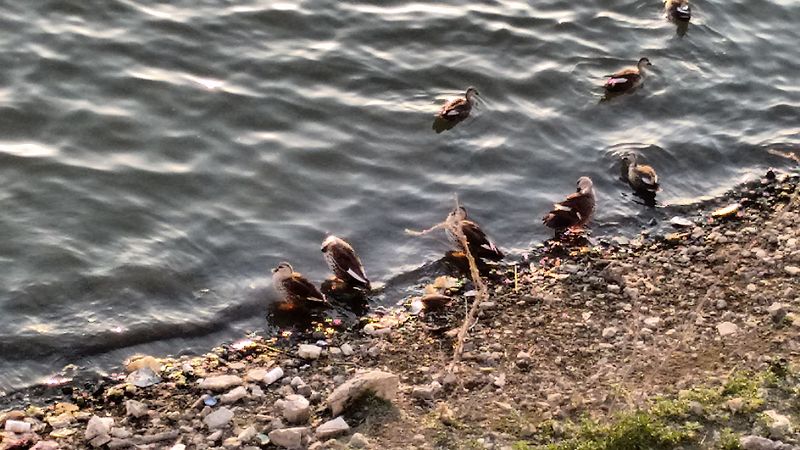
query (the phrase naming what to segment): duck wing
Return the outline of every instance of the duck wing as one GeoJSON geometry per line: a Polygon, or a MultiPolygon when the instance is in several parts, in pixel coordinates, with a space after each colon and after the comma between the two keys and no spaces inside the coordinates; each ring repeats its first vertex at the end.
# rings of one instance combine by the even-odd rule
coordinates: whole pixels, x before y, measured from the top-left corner
{"type": "Polygon", "coordinates": [[[635,168],[637,175],[641,182],[647,190],[654,192],[658,190],[659,186],[658,181],[658,177],[655,171],[651,166],[647,165],[640,165],[635,168]]]}
{"type": "Polygon", "coordinates": [[[448,102],[442,107],[440,111],[439,116],[443,118],[449,118],[453,119],[457,118],[462,117],[470,112],[471,106],[468,101],[464,98],[459,98],[448,102]]]}
{"type": "Polygon", "coordinates": [[[348,248],[343,246],[333,246],[330,251],[330,255],[333,265],[334,271],[339,278],[350,282],[353,284],[370,289],[370,282],[365,273],[364,267],[352,248],[348,248]]]}
{"type": "Polygon", "coordinates": [[[497,247],[488,237],[478,224],[469,220],[463,220],[461,226],[466,239],[470,247],[470,251],[475,257],[480,258],[498,261],[504,258],[504,254],[497,247]]]}
{"type": "Polygon", "coordinates": [[[593,208],[592,200],[589,196],[578,193],[573,193],[562,202],[554,204],[554,209],[544,216],[542,220],[545,225],[554,229],[564,229],[583,224],[588,220],[593,208]]]}
{"type": "Polygon", "coordinates": [[[634,68],[627,68],[607,76],[609,77],[604,85],[606,89],[613,90],[622,90],[631,87],[641,79],[641,75],[638,69],[634,68]]]}
{"type": "Polygon", "coordinates": [[[284,286],[288,294],[296,298],[313,302],[322,303],[327,303],[325,297],[318,289],[318,288],[302,275],[296,272],[284,281],[284,286]]]}

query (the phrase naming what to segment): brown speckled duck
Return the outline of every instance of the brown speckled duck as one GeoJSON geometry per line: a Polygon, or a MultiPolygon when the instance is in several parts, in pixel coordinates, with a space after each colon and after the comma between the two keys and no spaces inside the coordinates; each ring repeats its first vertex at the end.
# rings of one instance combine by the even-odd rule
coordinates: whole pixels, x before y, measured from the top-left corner
{"type": "Polygon", "coordinates": [[[637,163],[637,156],[634,154],[629,154],[622,157],[621,172],[623,179],[627,180],[629,184],[635,191],[654,195],[659,189],[658,177],[655,171],[651,166],[637,163]]]}
{"type": "Polygon", "coordinates": [[[678,20],[688,21],[691,17],[691,8],[689,4],[689,0],[664,0],[665,13],[666,13],[668,17],[678,20]]]}
{"type": "Polygon", "coordinates": [[[636,67],[630,67],[619,71],[610,75],[603,87],[609,92],[624,92],[640,85],[643,81],[645,77],[645,68],[652,65],[647,57],[643,57],[638,62],[636,67]]]}
{"type": "Polygon", "coordinates": [[[371,284],[365,273],[364,267],[352,246],[341,238],[331,235],[323,241],[321,249],[324,255],[325,261],[338,279],[343,281],[348,285],[355,288],[364,289],[368,291],[371,289],[371,284]]]}
{"type": "Polygon", "coordinates": [[[473,87],[469,87],[465,93],[465,97],[452,100],[444,104],[438,114],[437,117],[448,120],[462,120],[469,116],[470,113],[475,101],[475,97],[479,95],[478,91],[473,87]]]}
{"type": "Polygon", "coordinates": [[[592,181],[589,177],[580,177],[577,182],[577,192],[570,195],[562,202],[554,204],[554,209],[544,216],[542,220],[546,226],[553,229],[557,232],[565,230],[583,227],[590,219],[593,213],[596,203],[596,199],[592,181]]]}
{"type": "Polygon", "coordinates": [[[460,227],[463,234],[467,241],[470,253],[477,259],[485,259],[493,261],[498,261],[504,259],[504,254],[487,236],[477,223],[468,219],[466,208],[459,206],[449,213],[445,223],[447,224],[446,230],[449,238],[460,251],[465,251],[460,240],[454,231],[455,227],[460,227]]]}
{"type": "Polygon", "coordinates": [[[327,304],[325,296],[307,279],[301,274],[294,271],[291,265],[287,262],[281,262],[276,268],[272,269],[273,285],[276,290],[283,295],[283,299],[288,307],[304,307],[317,305],[320,306],[327,304]]]}

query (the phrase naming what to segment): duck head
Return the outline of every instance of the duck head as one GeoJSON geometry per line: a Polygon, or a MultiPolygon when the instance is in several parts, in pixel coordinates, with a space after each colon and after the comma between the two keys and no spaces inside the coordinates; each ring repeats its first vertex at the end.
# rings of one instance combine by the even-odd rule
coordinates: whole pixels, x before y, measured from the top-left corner
{"type": "Polygon", "coordinates": [[[691,8],[688,2],[685,0],[678,3],[673,12],[674,17],[681,20],[689,20],[691,17],[691,8]]]}
{"type": "Polygon", "coordinates": [[[645,67],[649,67],[653,65],[652,64],[647,57],[642,57],[638,62],[637,66],[640,71],[641,72],[645,67]]]}
{"type": "Polygon", "coordinates": [[[294,271],[291,265],[287,262],[281,262],[278,266],[272,269],[272,273],[279,276],[284,277],[291,276],[294,271]]]}
{"type": "Polygon", "coordinates": [[[593,192],[593,184],[592,180],[588,177],[580,177],[577,181],[577,192],[584,195],[589,194],[593,192]]]}
{"type": "Polygon", "coordinates": [[[465,98],[469,101],[471,102],[473,101],[475,96],[479,96],[480,95],[476,88],[472,87],[470,87],[466,90],[465,94],[465,98]]]}
{"type": "Polygon", "coordinates": [[[467,219],[467,213],[466,209],[462,206],[458,206],[450,212],[447,219],[448,221],[457,220],[459,221],[467,219]]]}
{"type": "Polygon", "coordinates": [[[340,239],[335,236],[331,235],[326,238],[322,243],[321,247],[321,251],[324,253],[328,250],[330,246],[334,245],[340,239]]]}

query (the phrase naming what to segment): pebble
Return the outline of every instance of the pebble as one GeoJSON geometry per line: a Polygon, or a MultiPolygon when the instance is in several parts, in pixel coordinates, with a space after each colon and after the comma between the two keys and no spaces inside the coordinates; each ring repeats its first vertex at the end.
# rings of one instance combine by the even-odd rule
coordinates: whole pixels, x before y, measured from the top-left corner
{"type": "Polygon", "coordinates": [[[276,408],[282,411],[282,416],[290,423],[297,424],[307,422],[310,417],[310,402],[304,397],[301,395],[293,394],[287,396],[285,399],[279,400],[274,404],[276,408]]]}
{"type": "Polygon", "coordinates": [[[234,417],[234,413],[229,409],[225,407],[220,407],[220,408],[212,412],[205,417],[203,421],[210,430],[212,430],[225,427],[234,417]]]}
{"type": "Polygon", "coordinates": [[[40,441],[29,450],[59,450],[60,447],[58,443],[54,441],[40,441]]]}
{"type": "Polygon", "coordinates": [[[737,325],[731,322],[723,322],[718,324],[716,328],[720,336],[724,336],[723,337],[735,334],[737,333],[739,329],[737,325]]]}
{"type": "Polygon", "coordinates": [[[341,351],[344,356],[350,356],[354,354],[354,350],[352,346],[348,343],[346,343],[342,345],[341,344],[340,349],[341,351]]]}
{"type": "Polygon", "coordinates": [[[413,388],[411,395],[414,398],[425,400],[433,400],[443,389],[441,384],[437,381],[433,381],[430,385],[422,386],[418,386],[413,388]]]}
{"type": "Polygon", "coordinates": [[[793,447],[781,443],[781,442],[771,440],[760,436],[752,435],[740,437],[740,445],[743,450],[789,450],[793,447]]]}
{"type": "Polygon", "coordinates": [[[762,413],[767,417],[767,424],[769,431],[769,436],[777,439],[781,439],[787,436],[793,432],[790,419],[786,416],[781,414],[774,410],[767,410],[762,413]]]}
{"type": "Polygon", "coordinates": [[[250,426],[238,434],[237,439],[240,442],[245,444],[253,440],[258,433],[254,426],[250,426]]]}
{"type": "Polygon", "coordinates": [[[786,266],[784,269],[787,274],[791,276],[795,276],[800,275],[800,267],[794,266],[786,266]]]}
{"type": "Polygon", "coordinates": [[[607,327],[602,330],[602,337],[608,339],[614,337],[618,331],[616,327],[607,327]]]}
{"type": "Polygon", "coordinates": [[[394,400],[399,387],[399,377],[391,373],[378,370],[356,373],[351,379],[337,387],[327,398],[326,401],[333,415],[338,415],[353,401],[368,392],[372,392],[375,396],[388,401],[394,400]]]}
{"type": "Polygon", "coordinates": [[[248,396],[248,390],[243,386],[239,386],[224,394],[220,398],[220,402],[223,404],[230,404],[235,403],[240,400],[248,396]]]}
{"type": "Polygon", "coordinates": [[[658,328],[659,325],[661,321],[661,319],[657,317],[649,317],[644,319],[644,324],[647,328],[654,329],[658,328]]]}
{"type": "Polygon", "coordinates": [[[368,447],[369,443],[368,439],[363,434],[359,433],[354,433],[351,438],[349,442],[349,446],[353,448],[364,448],[368,447]]]}
{"type": "Polygon", "coordinates": [[[304,427],[296,427],[294,428],[289,428],[274,430],[270,431],[268,435],[270,441],[277,446],[290,449],[298,449],[302,448],[302,438],[304,433],[307,433],[308,428],[304,427]]]}
{"type": "Polygon", "coordinates": [[[146,415],[148,410],[147,406],[143,403],[135,400],[129,400],[125,402],[126,411],[126,415],[131,417],[138,418],[142,417],[146,415]]]}
{"type": "Polygon", "coordinates": [[[787,311],[784,305],[778,302],[774,302],[769,306],[767,310],[771,317],[774,323],[778,323],[782,322],[787,315],[787,311]]]}
{"type": "Polygon", "coordinates": [[[305,359],[311,360],[315,360],[319,358],[323,349],[318,346],[309,344],[300,344],[297,353],[298,357],[305,359]]]}
{"type": "Polygon", "coordinates": [[[199,381],[198,384],[199,388],[204,390],[219,391],[225,391],[244,383],[241,377],[234,375],[220,375],[205,378],[199,381]]]}
{"type": "Polygon", "coordinates": [[[326,439],[335,437],[346,434],[350,431],[350,427],[343,418],[340,416],[322,424],[316,429],[315,434],[318,439],[326,439]]]}
{"type": "Polygon", "coordinates": [[[267,372],[263,378],[263,382],[265,385],[269,385],[280,379],[284,376],[284,370],[280,367],[276,367],[267,372]]]}
{"type": "Polygon", "coordinates": [[[222,430],[217,430],[211,434],[206,437],[206,440],[213,443],[213,442],[217,442],[222,436],[223,432],[222,430]]]}
{"type": "Polygon", "coordinates": [[[256,368],[248,371],[245,377],[246,380],[252,382],[262,382],[267,374],[267,370],[263,368],[256,368]]]}

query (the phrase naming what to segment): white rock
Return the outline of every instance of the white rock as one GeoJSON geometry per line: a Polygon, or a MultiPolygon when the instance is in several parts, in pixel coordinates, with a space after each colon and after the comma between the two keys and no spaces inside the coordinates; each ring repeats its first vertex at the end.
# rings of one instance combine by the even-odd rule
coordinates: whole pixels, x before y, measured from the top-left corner
{"type": "Polygon", "coordinates": [[[618,331],[616,327],[607,327],[602,330],[602,337],[607,339],[611,338],[616,335],[617,331],[618,331]]]}
{"type": "Polygon", "coordinates": [[[322,350],[321,348],[315,345],[307,344],[300,344],[299,348],[297,353],[298,357],[305,359],[314,360],[319,358],[322,350]]]}
{"type": "Polygon", "coordinates": [[[769,306],[767,310],[770,315],[772,319],[775,323],[779,323],[786,317],[787,313],[786,306],[778,302],[774,302],[769,306]]]}
{"type": "Polygon", "coordinates": [[[58,442],[52,441],[40,441],[29,450],[59,450],[60,448],[58,442]]]}
{"type": "Polygon", "coordinates": [[[307,422],[310,417],[310,403],[306,398],[301,395],[293,394],[294,395],[289,395],[283,400],[278,400],[275,405],[277,408],[282,410],[282,415],[289,423],[296,424],[307,422]]]}
{"type": "Polygon", "coordinates": [[[284,376],[284,373],[281,367],[276,367],[267,372],[263,379],[264,385],[270,385],[284,376]]]}
{"type": "Polygon", "coordinates": [[[85,434],[85,440],[91,440],[98,436],[108,436],[111,428],[114,424],[114,419],[110,417],[103,418],[93,415],[88,422],[85,434]]]}
{"type": "Polygon", "coordinates": [[[738,326],[731,322],[722,322],[717,325],[717,329],[718,333],[722,336],[727,336],[735,334],[738,332],[738,326]]]}
{"type": "Polygon", "coordinates": [[[16,420],[12,420],[10,419],[5,421],[5,431],[16,433],[28,433],[31,429],[31,424],[27,422],[16,420]]]}
{"type": "Polygon", "coordinates": [[[215,391],[225,391],[230,389],[233,387],[238,386],[243,384],[243,379],[235,375],[220,375],[203,379],[198,382],[198,385],[200,389],[215,391]]]}
{"type": "Polygon", "coordinates": [[[267,370],[263,368],[256,368],[248,371],[245,377],[246,380],[250,382],[262,382],[267,374],[267,370]]]}
{"type": "Polygon", "coordinates": [[[236,402],[248,396],[248,390],[243,386],[239,386],[220,396],[220,402],[223,404],[231,404],[236,402]]]}
{"type": "Polygon", "coordinates": [[[148,410],[147,406],[143,403],[135,400],[129,400],[125,402],[126,411],[126,415],[131,417],[138,418],[142,417],[147,415],[148,410]]]}
{"type": "Polygon", "coordinates": [[[368,392],[372,392],[375,396],[391,402],[395,397],[397,393],[399,385],[399,377],[391,373],[377,370],[362,372],[356,373],[351,379],[337,387],[328,397],[326,401],[328,406],[334,416],[339,415],[348,405],[368,392]]]}
{"type": "Polygon", "coordinates": [[[350,428],[344,419],[340,416],[336,418],[326,422],[318,427],[315,432],[316,437],[319,439],[326,439],[335,437],[349,433],[350,428]]]}
{"type": "Polygon", "coordinates": [[[644,319],[644,324],[647,328],[652,329],[657,329],[661,321],[662,320],[658,317],[649,317],[644,319]]]}
{"type": "Polygon", "coordinates": [[[212,412],[206,416],[203,420],[209,430],[212,430],[225,427],[232,419],[234,417],[234,413],[229,409],[225,407],[220,407],[220,408],[212,412]]]}
{"type": "Polygon", "coordinates": [[[794,266],[786,266],[784,269],[787,274],[791,276],[795,276],[800,275],[800,267],[794,266]]]}
{"type": "Polygon", "coordinates": [[[354,433],[349,442],[349,446],[353,448],[364,448],[368,447],[369,443],[368,439],[364,435],[360,433],[354,433]]]}
{"type": "Polygon", "coordinates": [[[251,441],[258,433],[254,426],[250,426],[244,430],[237,436],[237,440],[242,443],[245,444],[251,441]]]}
{"type": "Polygon", "coordinates": [[[303,434],[307,432],[309,428],[303,427],[296,427],[294,428],[289,428],[273,430],[268,434],[271,443],[275,444],[276,446],[291,449],[299,449],[303,447],[302,440],[303,434]]]}
{"type": "Polygon", "coordinates": [[[168,450],[184,450],[186,449],[186,445],[181,443],[178,443],[174,445],[168,450]]]}
{"type": "MultiPolygon", "coordinates": [[[[434,400],[437,395],[442,391],[442,387],[440,383],[434,380],[430,385],[420,386],[414,387],[411,394],[413,398],[416,398],[424,400],[434,400]]],[[[503,374],[503,382],[505,378],[503,374]]]]}
{"type": "Polygon", "coordinates": [[[354,350],[352,346],[348,343],[346,343],[342,345],[341,344],[340,349],[341,351],[344,356],[350,356],[354,354],[354,350]]]}
{"type": "Polygon", "coordinates": [[[767,418],[767,423],[769,430],[769,436],[778,439],[782,439],[793,432],[790,419],[786,416],[781,414],[774,410],[768,410],[763,413],[767,418]]]}

